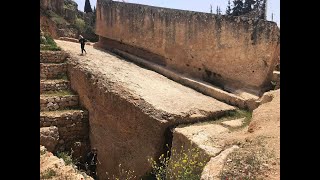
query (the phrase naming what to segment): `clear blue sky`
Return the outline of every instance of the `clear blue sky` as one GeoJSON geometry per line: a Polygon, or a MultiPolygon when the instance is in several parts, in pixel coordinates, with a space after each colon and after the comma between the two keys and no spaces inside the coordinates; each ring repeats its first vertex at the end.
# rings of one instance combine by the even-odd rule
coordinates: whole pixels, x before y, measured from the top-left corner
{"type": "MultiPolygon", "coordinates": [[[[203,12],[210,12],[210,4],[212,4],[213,8],[213,13],[217,12],[216,11],[216,7],[219,5],[223,15],[227,6],[228,0],[187,0],[189,1],[183,0],[125,0],[126,2],[133,3],[149,5],[154,6],[165,7],[177,9],[196,11],[203,12]]],[[[267,20],[271,20],[272,13],[274,14],[273,17],[273,21],[277,22],[277,23],[280,28],[280,0],[268,0],[267,9],[267,20]]],[[[84,7],[85,0],[74,0],[78,5],[78,9],[82,11],[83,11],[84,7]]],[[[90,0],[91,6],[96,6],[96,0],[90,0]]],[[[122,1],[120,0],[114,0],[117,1],[122,1]]],[[[231,0],[231,4],[232,4],[232,0],[231,0]]]]}

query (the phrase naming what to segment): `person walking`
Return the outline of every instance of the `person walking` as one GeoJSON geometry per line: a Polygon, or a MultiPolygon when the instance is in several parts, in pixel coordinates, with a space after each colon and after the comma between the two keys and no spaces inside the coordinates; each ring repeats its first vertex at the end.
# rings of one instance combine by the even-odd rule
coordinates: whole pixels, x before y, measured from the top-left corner
{"type": "Polygon", "coordinates": [[[79,41],[81,45],[81,51],[82,55],[81,53],[82,56],[84,51],[85,53],[86,54],[87,54],[86,50],[83,48],[85,48],[85,44],[87,41],[88,40],[84,39],[82,35],[79,35],[79,41]]]}

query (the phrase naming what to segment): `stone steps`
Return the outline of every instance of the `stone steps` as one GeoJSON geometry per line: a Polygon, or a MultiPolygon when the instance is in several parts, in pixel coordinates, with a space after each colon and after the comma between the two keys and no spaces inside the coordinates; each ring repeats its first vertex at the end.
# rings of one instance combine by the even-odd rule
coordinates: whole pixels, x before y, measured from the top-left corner
{"type": "Polygon", "coordinates": [[[62,63],[66,61],[69,56],[66,52],[62,51],[40,51],[40,63],[62,63]]]}
{"type": "Polygon", "coordinates": [[[74,123],[83,122],[87,122],[88,120],[88,112],[83,110],[61,110],[59,111],[44,111],[40,112],[40,127],[46,127],[55,126],[59,127],[64,126],[67,124],[74,123]]]}
{"type": "Polygon", "coordinates": [[[57,110],[70,109],[78,107],[79,102],[78,101],[78,95],[65,95],[47,94],[44,94],[40,95],[40,111],[53,111],[57,110]]]}
{"type": "Polygon", "coordinates": [[[65,63],[61,63],[57,64],[53,63],[40,63],[40,78],[43,79],[58,79],[62,78],[67,75],[67,64],[65,63]]]}
{"type": "Polygon", "coordinates": [[[40,112],[40,127],[46,127],[55,126],[59,129],[60,140],[68,141],[77,140],[81,140],[81,138],[86,137],[88,132],[88,112],[83,110],[63,110],[59,111],[46,111],[40,112]]]}
{"type": "Polygon", "coordinates": [[[58,91],[69,90],[70,88],[70,82],[68,80],[60,79],[54,79],[52,80],[40,80],[40,93],[44,93],[50,91],[58,91]]]}

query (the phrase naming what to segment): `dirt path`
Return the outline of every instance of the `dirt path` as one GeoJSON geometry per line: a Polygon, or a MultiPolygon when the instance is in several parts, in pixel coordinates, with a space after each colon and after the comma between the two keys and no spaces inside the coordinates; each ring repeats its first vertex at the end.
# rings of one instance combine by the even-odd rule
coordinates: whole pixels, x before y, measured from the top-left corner
{"type": "Polygon", "coordinates": [[[77,43],[56,40],[57,44],[64,50],[68,52],[73,56],[76,56],[79,64],[83,67],[89,69],[93,74],[101,76],[102,78],[114,83],[119,84],[129,90],[131,94],[135,95],[149,103],[156,109],[171,113],[169,114],[182,115],[203,114],[203,112],[208,112],[233,109],[233,107],[228,105],[213,98],[204,95],[190,88],[184,86],[169,79],[164,76],[157,73],[140,67],[130,62],[128,62],[116,56],[100,50],[95,49],[91,46],[86,46],[86,51],[89,53],[84,56],[81,56],[80,49],[80,45],[77,43]]]}

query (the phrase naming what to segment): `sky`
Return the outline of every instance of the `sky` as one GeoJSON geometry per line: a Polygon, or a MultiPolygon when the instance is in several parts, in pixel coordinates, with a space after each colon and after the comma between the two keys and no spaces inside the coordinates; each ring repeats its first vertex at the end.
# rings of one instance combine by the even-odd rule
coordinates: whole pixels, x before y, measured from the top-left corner
{"type": "MultiPolygon", "coordinates": [[[[221,11],[222,9],[222,14],[224,14],[227,6],[228,0],[125,0],[126,2],[131,3],[141,4],[154,6],[171,8],[184,10],[188,10],[202,12],[210,12],[210,5],[212,5],[213,13],[217,12],[216,11],[217,6],[220,6],[221,11]]],[[[272,13],[273,15],[273,21],[275,21],[278,25],[280,28],[280,0],[268,0],[267,9],[267,20],[271,21],[272,19],[272,13]]],[[[85,0],[74,0],[78,5],[78,9],[82,11],[83,11],[84,7],[85,0]]],[[[96,6],[96,0],[90,0],[91,7],[96,6]]],[[[117,1],[122,1],[120,0],[114,0],[117,1]]],[[[232,0],[231,0],[231,4],[232,4],[232,0]]]]}

